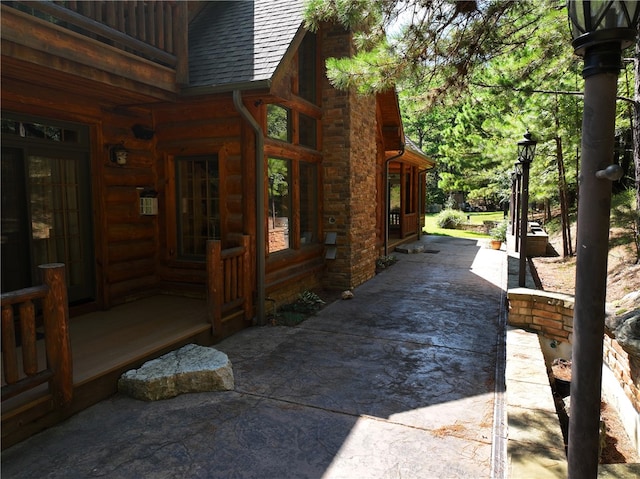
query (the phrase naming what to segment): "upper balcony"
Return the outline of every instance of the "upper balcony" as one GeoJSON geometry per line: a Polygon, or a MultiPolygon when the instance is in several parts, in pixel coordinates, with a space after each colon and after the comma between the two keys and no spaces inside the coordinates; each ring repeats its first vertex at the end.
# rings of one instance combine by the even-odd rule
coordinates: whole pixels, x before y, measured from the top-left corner
{"type": "Polygon", "coordinates": [[[189,4],[194,2],[148,0],[144,1],[2,1],[2,47],[3,61],[28,62],[32,64],[122,88],[161,98],[177,92],[180,86],[188,84],[188,34],[189,4]]]}

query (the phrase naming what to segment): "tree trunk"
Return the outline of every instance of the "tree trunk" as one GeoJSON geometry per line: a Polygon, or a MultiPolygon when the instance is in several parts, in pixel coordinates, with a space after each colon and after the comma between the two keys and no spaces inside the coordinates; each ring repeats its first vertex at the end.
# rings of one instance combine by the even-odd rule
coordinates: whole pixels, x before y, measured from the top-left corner
{"type": "Polygon", "coordinates": [[[636,206],[635,229],[636,259],[636,263],[640,263],[640,61],[639,57],[640,53],[640,37],[637,37],[636,48],[635,46],[634,69],[635,82],[634,89],[634,104],[633,102],[634,114],[632,120],[633,158],[635,166],[635,186],[636,206]]]}
{"type": "Polygon", "coordinates": [[[572,247],[569,216],[566,179],[562,146],[562,137],[555,137],[556,147],[556,151],[558,171],[558,178],[561,215],[561,220],[563,244],[563,258],[572,255],[572,247]]]}

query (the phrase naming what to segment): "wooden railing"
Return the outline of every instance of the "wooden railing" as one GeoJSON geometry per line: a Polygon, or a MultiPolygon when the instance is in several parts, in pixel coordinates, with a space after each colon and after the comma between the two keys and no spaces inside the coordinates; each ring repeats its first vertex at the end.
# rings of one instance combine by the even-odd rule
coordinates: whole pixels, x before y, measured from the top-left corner
{"type": "Polygon", "coordinates": [[[417,213],[406,213],[403,217],[402,229],[402,233],[403,237],[413,233],[417,232],[417,213]]]}
{"type": "Polygon", "coordinates": [[[223,329],[223,324],[241,315],[246,320],[250,319],[252,305],[251,300],[250,269],[250,237],[245,235],[242,239],[242,244],[238,247],[222,250],[220,240],[208,240],[207,245],[207,294],[208,312],[214,334],[219,334],[223,329]]]}
{"type": "Polygon", "coordinates": [[[60,26],[143,57],[147,59],[176,69],[178,80],[184,74],[188,74],[188,12],[187,2],[179,1],[148,0],[142,1],[39,1],[11,1],[2,3],[60,26]]]}
{"type": "Polygon", "coordinates": [[[38,266],[44,275],[42,285],[2,294],[1,299],[2,364],[5,384],[2,388],[1,399],[3,401],[48,382],[50,393],[56,406],[63,407],[70,405],[73,392],[72,360],[68,328],[68,304],[64,265],[57,263],[38,266]],[[42,300],[42,309],[46,358],[46,364],[39,365],[36,338],[36,318],[34,300],[42,300]],[[19,313],[21,361],[20,362],[15,330],[16,322],[14,314],[16,307],[19,313]]]}

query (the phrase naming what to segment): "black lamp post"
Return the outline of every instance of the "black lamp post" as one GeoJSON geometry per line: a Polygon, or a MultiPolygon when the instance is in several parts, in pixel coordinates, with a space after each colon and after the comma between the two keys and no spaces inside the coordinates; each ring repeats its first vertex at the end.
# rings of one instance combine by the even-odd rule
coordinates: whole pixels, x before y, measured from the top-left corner
{"type": "Polygon", "coordinates": [[[531,134],[527,131],[524,135],[524,139],[518,142],[518,161],[522,169],[522,176],[521,181],[522,189],[520,203],[521,203],[519,260],[519,287],[526,287],[526,245],[528,229],[528,209],[529,173],[530,165],[534,158],[537,141],[533,140],[531,134]]]}
{"type": "Polygon", "coordinates": [[[520,163],[516,162],[514,166],[514,169],[516,181],[515,190],[516,192],[514,210],[514,221],[512,225],[512,232],[515,237],[515,252],[519,252],[520,238],[519,232],[520,222],[521,189],[522,169],[520,163]]]}
{"type": "Polygon", "coordinates": [[[510,199],[509,203],[510,207],[509,216],[510,234],[513,235],[515,234],[515,225],[516,217],[515,208],[517,207],[516,203],[517,193],[516,189],[517,183],[517,175],[515,170],[511,174],[511,188],[510,199]]]}
{"type": "Polygon", "coordinates": [[[577,254],[573,332],[571,396],[568,455],[569,479],[597,478],[598,473],[600,401],[601,395],[602,363],[610,207],[611,203],[611,182],[622,177],[621,167],[612,164],[614,147],[615,112],[618,74],[622,66],[622,50],[634,42],[640,4],[637,0],[625,1],[568,1],[568,11],[572,26],[573,44],[576,54],[584,57],[583,75],[585,82],[580,173],[580,198],[578,210],[577,254]]]}

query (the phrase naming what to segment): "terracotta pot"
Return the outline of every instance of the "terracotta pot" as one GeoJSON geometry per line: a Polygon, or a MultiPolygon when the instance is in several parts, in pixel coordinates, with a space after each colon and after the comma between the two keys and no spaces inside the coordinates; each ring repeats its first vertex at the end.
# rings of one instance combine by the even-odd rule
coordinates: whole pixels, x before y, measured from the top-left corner
{"type": "Polygon", "coordinates": [[[498,240],[491,240],[491,245],[492,249],[497,250],[498,250],[501,248],[502,242],[498,240]]]}

